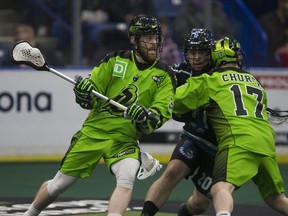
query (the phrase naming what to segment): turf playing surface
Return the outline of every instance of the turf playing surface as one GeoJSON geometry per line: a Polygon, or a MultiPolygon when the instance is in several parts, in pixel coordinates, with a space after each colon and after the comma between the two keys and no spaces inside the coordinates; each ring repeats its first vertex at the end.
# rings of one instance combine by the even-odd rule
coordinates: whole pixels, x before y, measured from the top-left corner
{"type": "MultiPolygon", "coordinates": [[[[22,215],[20,214],[5,213],[7,209],[12,208],[25,209],[32,200],[42,182],[53,177],[59,167],[59,163],[50,163],[0,163],[0,171],[1,175],[0,182],[0,215],[22,215]]],[[[94,200],[95,201],[104,200],[105,203],[103,209],[107,208],[107,201],[115,185],[114,179],[110,174],[104,164],[97,166],[91,177],[78,182],[71,188],[63,194],[59,200],[64,210],[75,209],[75,206],[68,204],[75,200],[74,204],[83,203],[83,200],[94,200]]],[[[235,210],[233,216],[239,215],[252,216],[266,216],[270,215],[277,216],[279,215],[265,205],[260,196],[253,182],[249,182],[239,190],[234,193],[235,203],[235,210]]],[[[133,194],[133,200],[129,208],[134,211],[128,211],[126,216],[140,215],[140,210],[147,191],[152,183],[160,176],[166,166],[164,165],[162,171],[146,180],[137,180],[133,194]]],[[[165,214],[157,214],[160,215],[169,215],[168,212],[176,215],[178,205],[185,200],[191,193],[193,186],[190,180],[185,180],[174,189],[168,203],[160,210],[165,214]]],[[[287,190],[288,178],[288,165],[280,165],[281,170],[287,190]]],[[[213,215],[212,207],[205,215],[213,215]]],[[[105,213],[92,213],[97,216],[106,215],[105,213]]],[[[83,204],[84,209],[89,208],[83,204]]],[[[62,213],[57,215],[66,215],[62,213]]],[[[83,216],[85,214],[77,214],[83,216]]]]}

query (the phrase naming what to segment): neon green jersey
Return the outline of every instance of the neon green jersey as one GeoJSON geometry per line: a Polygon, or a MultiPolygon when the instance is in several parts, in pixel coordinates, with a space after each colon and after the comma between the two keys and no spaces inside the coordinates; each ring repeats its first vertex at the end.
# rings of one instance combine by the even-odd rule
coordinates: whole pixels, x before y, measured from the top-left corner
{"type": "Polygon", "coordinates": [[[174,109],[173,111],[176,115],[185,113],[190,110],[200,107],[206,107],[207,113],[213,127],[218,140],[219,148],[235,145],[250,151],[271,156],[275,154],[274,135],[274,131],[269,122],[266,111],[267,105],[267,101],[266,92],[253,75],[247,72],[234,68],[223,68],[208,74],[204,74],[198,77],[193,77],[188,79],[185,85],[178,87],[176,91],[174,109]]]}
{"type": "MultiPolygon", "coordinates": [[[[160,123],[156,126],[159,128],[166,121],[171,118],[174,99],[175,87],[175,79],[172,71],[167,65],[157,61],[148,68],[140,70],[141,65],[136,66],[133,51],[118,51],[108,55],[91,71],[90,81],[93,85],[96,91],[126,106],[136,102],[153,111],[160,120],[160,123]]],[[[82,132],[90,137],[98,139],[112,139],[127,142],[134,142],[139,139],[141,133],[137,131],[135,123],[129,120],[123,118],[123,111],[116,107],[101,99],[97,99],[97,104],[90,112],[83,125],[82,132]]]]}

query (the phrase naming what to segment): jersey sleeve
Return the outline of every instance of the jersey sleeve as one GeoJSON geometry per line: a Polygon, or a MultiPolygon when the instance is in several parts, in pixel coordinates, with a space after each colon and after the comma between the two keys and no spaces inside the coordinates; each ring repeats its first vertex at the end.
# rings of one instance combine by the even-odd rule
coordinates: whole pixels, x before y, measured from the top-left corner
{"type": "Polygon", "coordinates": [[[175,91],[172,78],[167,74],[163,81],[159,86],[154,96],[153,102],[149,108],[152,112],[156,114],[156,116],[160,119],[159,123],[155,129],[159,128],[160,127],[168,120],[172,117],[172,110],[173,108],[175,91]]]}
{"type": "Polygon", "coordinates": [[[209,89],[207,83],[207,74],[200,75],[202,76],[188,78],[185,84],[181,86],[176,89],[175,99],[174,103],[173,112],[175,115],[179,114],[183,114],[188,112],[191,110],[201,107],[208,106],[209,104],[209,89]]]}

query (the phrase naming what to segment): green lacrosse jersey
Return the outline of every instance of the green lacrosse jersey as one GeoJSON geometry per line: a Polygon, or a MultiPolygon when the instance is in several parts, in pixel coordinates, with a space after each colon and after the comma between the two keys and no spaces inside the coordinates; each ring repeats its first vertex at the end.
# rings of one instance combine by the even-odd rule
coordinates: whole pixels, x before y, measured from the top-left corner
{"type": "Polygon", "coordinates": [[[219,148],[235,145],[247,150],[265,155],[274,156],[275,154],[274,131],[269,122],[266,111],[267,105],[267,99],[265,90],[252,74],[236,68],[222,68],[208,74],[204,74],[198,77],[192,77],[188,79],[184,85],[177,88],[175,96],[175,102],[173,111],[176,115],[186,113],[187,111],[201,107],[205,107],[213,128],[217,137],[219,148]]]}
{"type": "MultiPolygon", "coordinates": [[[[156,114],[160,121],[159,122],[156,129],[163,125],[167,120],[171,118],[175,91],[175,80],[173,72],[167,65],[159,61],[155,61],[150,67],[148,67],[135,62],[133,51],[119,51],[108,54],[93,70],[90,75],[90,81],[93,85],[96,91],[105,96],[127,107],[133,103],[138,103],[149,109],[156,114]]],[[[90,112],[82,127],[82,132],[92,138],[99,139],[112,139],[124,142],[135,142],[140,138],[141,134],[136,128],[136,123],[128,119],[123,118],[124,111],[102,99],[97,99],[97,103],[90,112]]]]}

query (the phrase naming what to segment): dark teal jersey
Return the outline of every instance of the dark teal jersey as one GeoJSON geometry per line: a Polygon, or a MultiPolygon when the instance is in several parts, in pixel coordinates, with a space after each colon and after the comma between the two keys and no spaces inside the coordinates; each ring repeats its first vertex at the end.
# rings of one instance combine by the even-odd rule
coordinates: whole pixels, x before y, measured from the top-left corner
{"type": "Polygon", "coordinates": [[[275,155],[274,135],[274,131],[268,120],[266,111],[267,105],[267,99],[265,90],[252,74],[236,68],[223,68],[208,74],[204,74],[200,76],[188,78],[186,84],[177,88],[175,98],[174,110],[173,111],[176,115],[185,113],[190,110],[202,107],[206,108],[208,117],[211,122],[212,126],[217,137],[219,148],[235,145],[253,152],[268,155],[275,155]]]}
{"type": "MultiPolygon", "coordinates": [[[[125,106],[129,106],[133,103],[138,103],[153,111],[160,120],[159,127],[171,117],[175,91],[175,79],[172,71],[167,65],[157,61],[148,68],[139,69],[140,65],[137,66],[134,58],[133,51],[118,51],[108,55],[92,70],[90,80],[96,91],[120,103],[125,106]]],[[[128,142],[134,142],[139,139],[141,133],[137,131],[135,123],[129,120],[123,118],[123,111],[107,102],[101,99],[97,99],[97,104],[90,112],[82,128],[82,132],[90,137],[98,139],[111,139],[128,142]]]]}

